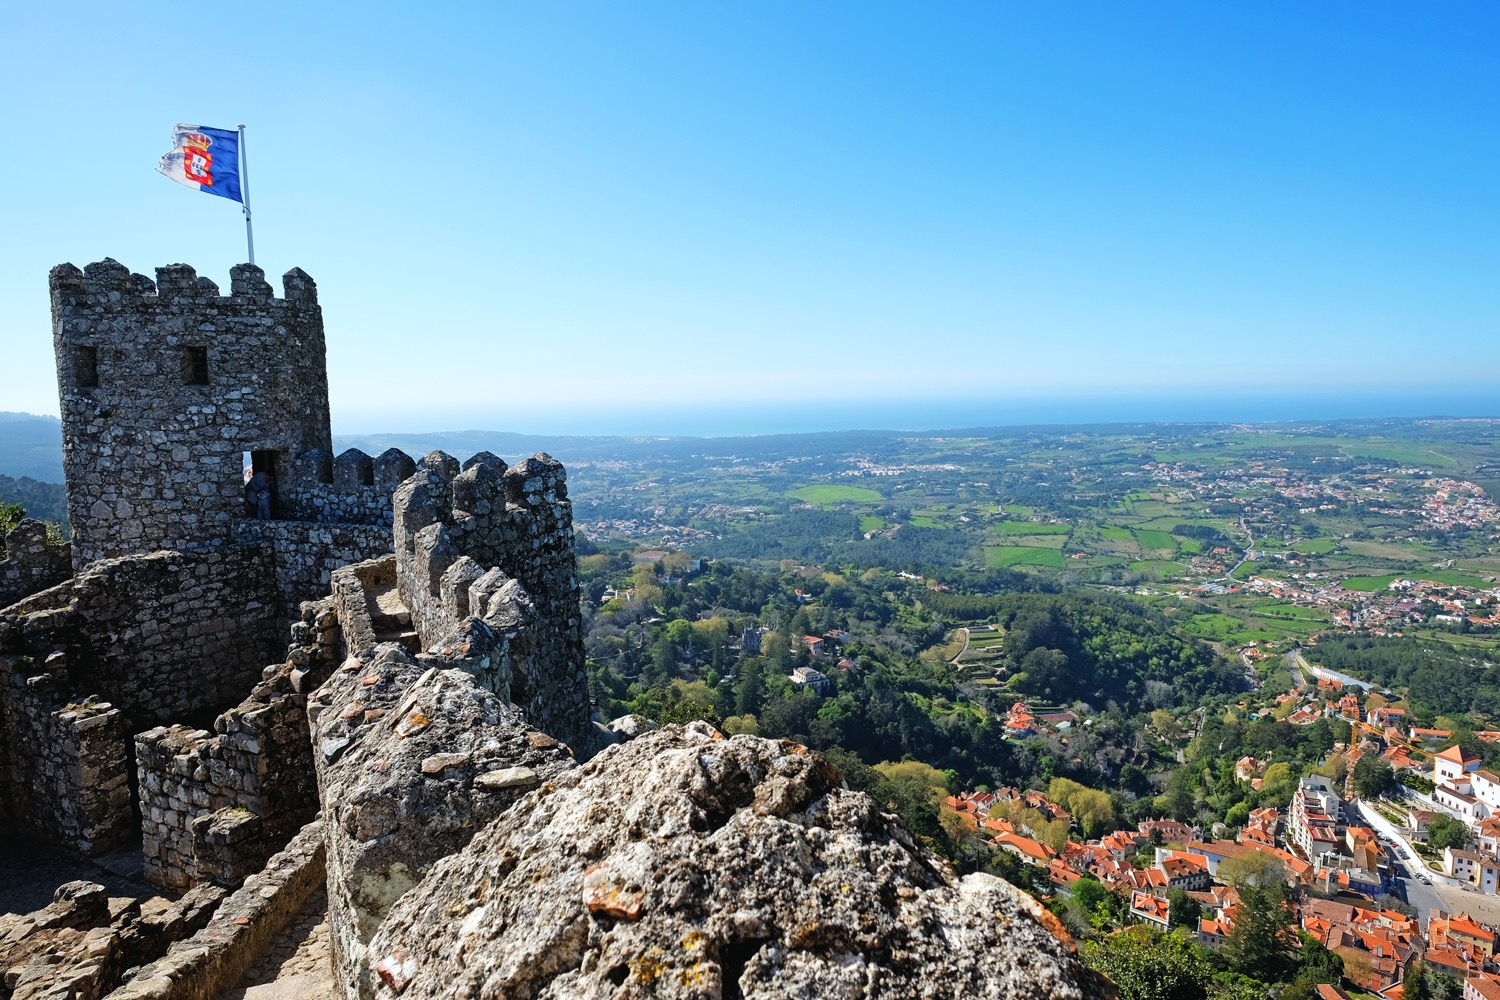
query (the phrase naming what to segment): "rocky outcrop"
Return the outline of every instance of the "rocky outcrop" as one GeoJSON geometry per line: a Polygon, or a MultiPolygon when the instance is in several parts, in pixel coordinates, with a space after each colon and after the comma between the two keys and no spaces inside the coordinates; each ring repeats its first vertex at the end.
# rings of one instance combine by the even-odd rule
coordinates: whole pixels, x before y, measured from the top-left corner
{"type": "Polygon", "coordinates": [[[372,995],[365,977],[365,945],[395,902],[416,885],[439,860],[462,849],[481,828],[538,785],[575,766],[566,746],[528,727],[517,710],[488,689],[507,641],[478,619],[469,618],[432,652],[415,657],[394,643],[378,645],[350,658],[313,696],[315,759],[327,834],[329,908],[340,989],[349,999],[372,995]]]}
{"type": "Polygon", "coordinates": [[[1077,998],[1102,996],[1061,939],[1044,926],[1039,905],[998,879],[980,874],[958,879],[865,794],[847,791],[833,765],[800,745],[745,736],[727,739],[704,724],[669,727],[607,750],[580,768],[556,775],[481,831],[464,850],[438,863],[420,885],[398,902],[370,943],[368,973],[379,997],[494,997],[567,998],[648,996],[661,998],[906,997],[1077,998]]]}

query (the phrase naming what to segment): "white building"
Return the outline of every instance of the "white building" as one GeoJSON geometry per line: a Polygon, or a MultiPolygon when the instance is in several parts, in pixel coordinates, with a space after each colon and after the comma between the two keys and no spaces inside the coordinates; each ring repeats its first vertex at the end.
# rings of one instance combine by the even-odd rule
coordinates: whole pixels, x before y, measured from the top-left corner
{"type": "Polygon", "coordinates": [[[1341,801],[1326,777],[1314,775],[1300,780],[1292,799],[1287,823],[1286,836],[1317,869],[1342,866],[1345,827],[1342,816],[1341,801]]]}

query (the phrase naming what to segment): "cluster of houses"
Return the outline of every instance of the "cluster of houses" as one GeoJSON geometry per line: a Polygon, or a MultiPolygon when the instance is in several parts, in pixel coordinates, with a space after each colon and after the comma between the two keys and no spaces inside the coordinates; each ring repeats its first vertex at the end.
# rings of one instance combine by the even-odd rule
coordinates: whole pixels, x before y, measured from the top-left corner
{"type": "Polygon", "coordinates": [[[1049,711],[1033,712],[1024,701],[1019,701],[1011,705],[1004,722],[1004,730],[1007,738],[1016,739],[1025,739],[1046,732],[1059,733],[1068,731],[1077,720],[1075,713],[1061,709],[1049,711]]]}
{"type": "MultiPolygon", "coordinates": [[[[1206,947],[1220,949],[1233,933],[1241,900],[1239,891],[1218,878],[1223,863],[1256,854],[1279,860],[1290,885],[1306,888],[1295,905],[1298,926],[1344,959],[1346,977],[1360,988],[1393,998],[1400,996],[1400,984],[1418,959],[1467,982],[1467,997],[1500,1000],[1500,965],[1494,957],[1500,939],[1494,929],[1470,918],[1434,911],[1425,934],[1416,919],[1376,903],[1392,886],[1390,863],[1374,830],[1347,822],[1341,798],[1324,776],[1301,778],[1285,815],[1273,806],[1254,810],[1236,839],[1202,839],[1201,831],[1175,820],[1150,820],[1087,842],[1066,841],[1059,849],[1039,840],[1024,818],[1070,820],[1068,813],[1040,792],[1009,788],[950,796],[946,802],[994,845],[1043,870],[1055,891],[1068,895],[1079,880],[1091,876],[1127,900],[1130,919],[1165,930],[1173,925],[1174,889],[1198,905],[1196,940],[1206,947]],[[1025,809],[995,809],[1007,801],[1025,809]]],[[[1481,850],[1500,850],[1499,816],[1484,826],[1481,850]]],[[[1460,867],[1472,852],[1450,852],[1460,867]]],[[[1492,885],[1500,876],[1499,862],[1488,870],[1492,885]]],[[[1330,986],[1325,997],[1348,996],[1330,986]]]]}
{"type": "Polygon", "coordinates": [[[1459,526],[1481,529],[1500,523],[1500,509],[1488,496],[1484,488],[1473,482],[1444,478],[1427,480],[1423,486],[1434,491],[1423,500],[1421,511],[1423,518],[1438,527],[1448,529],[1459,526]]]}

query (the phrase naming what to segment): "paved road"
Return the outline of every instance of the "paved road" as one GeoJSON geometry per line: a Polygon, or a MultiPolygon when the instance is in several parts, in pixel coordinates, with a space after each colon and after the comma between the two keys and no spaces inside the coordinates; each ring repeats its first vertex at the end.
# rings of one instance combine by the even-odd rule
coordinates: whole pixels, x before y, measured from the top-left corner
{"type": "Polygon", "coordinates": [[[970,638],[970,631],[967,627],[963,627],[958,630],[962,633],[963,641],[963,645],[958,653],[950,662],[955,665],[958,665],[963,656],[968,650],[970,638]]]}
{"type": "Polygon", "coordinates": [[[1419,872],[1431,879],[1431,885],[1416,877],[1398,878],[1399,894],[1411,905],[1417,909],[1420,922],[1424,928],[1432,911],[1457,912],[1464,909],[1462,893],[1469,884],[1432,871],[1399,832],[1396,827],[1375,810],[1354,799],[1346,805],[1351,818],[1364,823],[1395,845],[1397,867],[1412,876],[1419,872]]]}
{"type": "Polygon", "coordinates": [[[1250,555],[1253,550],[1254,539],[1246,518],[1242,515],[1239,522],[1241,529],[1245,532],[1247,537],[1246,548],[1239,560],[1226,574],[1218,579],[1232,583],[1238,582],[1233,579],[1233,575],[1242,565],[1250,560],[1250,555]]]}
{"type": "Polygon", "coordinates": [[[1294,681],[1294,686],[1300,688],[1305,686],[1306,682],[1301,667],[1301,650],[1295,649],[1284,655],[1284,665],[1291,674],[1294,681]]]}

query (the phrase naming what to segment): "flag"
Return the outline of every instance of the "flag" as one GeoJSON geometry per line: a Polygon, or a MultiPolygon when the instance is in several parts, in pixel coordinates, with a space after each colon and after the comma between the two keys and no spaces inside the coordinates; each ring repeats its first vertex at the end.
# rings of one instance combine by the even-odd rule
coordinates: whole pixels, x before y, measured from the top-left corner
{"type": "Polygon", "coordinates": [[[240,137],[238,131],[178,123],[173,132],[174,148],[160,158],[157,170],[172,180],[195,189],[243,203],[240,180],[241,174],[240,137]]]}

